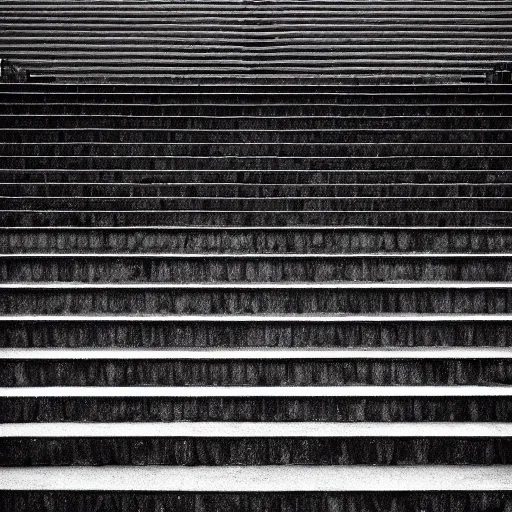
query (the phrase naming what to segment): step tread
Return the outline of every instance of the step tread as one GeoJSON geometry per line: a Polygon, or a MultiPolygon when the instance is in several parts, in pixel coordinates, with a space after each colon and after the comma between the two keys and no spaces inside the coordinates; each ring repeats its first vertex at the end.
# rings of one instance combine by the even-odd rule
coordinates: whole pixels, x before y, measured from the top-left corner
{"type": "Polygon", "coordinates": [[[84,397],[97,398],[103,397],[110,398],[141,397],[197,398],[230,397],[253,398],[274,397],[394,397],[512,397],[512,386],[459,385],[451,386],[426,386],[422,385],[410,386],[377,386],[369,385],[363,386],[355,385],[353,386],[288,386],[256,387],[246,386],[174,387],[156,386],[104,387],[81,386],[37,387],[0,387],[0,398],[84,397]]]}
{"type": "Polygon", "coordinates": [[[345,323],[381,323],[428,322],[426,323],[443,322],[457,323],[470,322],[512,322],[512,314],[404,314],[400,313],[394,314],[384,314],[357,315],[343,314],[336,315],[328,314],[306,314],[302,315],[296,314],[285,314],[273,315],[269,314],[239,315],[168,315],[148,314],[112,315],[105,314],[85,315],[0,315],[0,322],[48,322],[52,323],[61,322],[120,322],[125,323],[129,322],[142,323],[150,322],[213,323],[345,323]]]}
{"type": "Polygon", "coordinates": [[[395,423],[371,422],[344,423],[330,422],[302,422],[298,423],[286,422],[174,422],[170,423],[154,422],[116,423],[114,429],[112,423],[81,423],[57,422],[55,423],[26,423],[0,424],[0,438],[77,438],[100,437],[116,438],[129,437],[146,437],[157,438],[161,437],[242,438],[246,437],[267,438],[288,438],[301,437],[320,438],[324,437],[349,438],[390,438],[419,438],[423,437],[434,438],[459,438],[512,437],[512,423],[479,423],[447,422],[411,423],[399,422],[395,423]]]}
{"type": "MultiPolygon", "coordinates": [[[[0,259],[79,259],[160,259],[217,259],[297,259],[309,259],[313,260],[326,259],[405,259],[492,259],[496,260],[512,258],[512,253],[433,253],[407,252],[370,253],[366,252],[338,253],[273,253],[269,252],[247,253],[223,253],[219,252],[197,253],[103,253],[96,252],[92,253],[35,253],[26,252],[22,253],[0,253],[0,259]]],[[[0,288],[5,285],[0,284],[0,288]]]]}
{"type": "Polygon", "coordinates": [[[276,348],[272,347],[227,349],[214,347],[209,349],[197,348],[150,349],[140,348],[87,348],[83,349],[49,348],[0,348],[0,361],[15,360],[162,360],[296,360],[335,359],[346,360],[379,359],[400,360],[453,359],[457,360],[476,359],[512,359],[512,347],[424,347],[402,348],[363,348],[276,348]]]}
{"type": "Polygon", "coordinates": [[[214,282],[158,283],[91,283],[58,281],[60,282],[40,282],[36,283],[16,282],[0,283],[0,290],[55,290],[59,291],[76,290],[152,290],[243,290],[313,290],[352,289],[357,290],[380,289],[384,290],[399,289],[425,290],[440,289],[458,289],[481,290],[512,289],[512,282],[428,281],[361,282],[302,282],[298,281],[282,282],[214,282]]]}
{"type": "Polygon", "coordinates": [[[427,466],[380,467],[376,466],[310,466],[182,467],[178,466],[68,467],[0,468],[0,490],[43,491],[133,491],[230,492],[277,492],[378,491],[382,492],[401,491],[512,491],[512,466],[444,466],[427,466]]]}
{"type": "MultiPolygon", "coordinates": [[[[79,226],[0,226],[0,232],[7,232],[76,231],[82,232],[105,231],[112,231],[129,232],[133,231],[166,232],[236,232],[280,232],[297,231],[328,232],[391,231],[407,232],[412,231],[426,231],[447,232],[451,231],[480,232],[494,231],[505,232],[512,231],[512,226],[484,226],[465,227],[461,226],[443,226],[435,227],[420,226],[414,227],[406,226],[402,227],[396,226],[370,226],[366,225],[356,226],[265,226],[258,227],[250,226],[169,226],[166,225],[151,226],[141,225],[137,226],[93,226],[89,227],[79,226]]],[[[36,255],[43,257],[57,255],[61,253],[32,253],[28,256],[36,255]]],[[[0,257],[13,257],[12,253],[0,254],[0,257]]],[[[82,256],[86,253],[74,253],[75,256],[82,256]]],[[[116,258],[124,255],[121,253],[115,253],[116,258]]],[[[18,254],[17,257],[23,257],[25,254],[18,254]]],[[[161,257],[161,253],[150,253],[157,255],[161,257]]],[[[91,257],[98,253],[90,253],[91,257]]],[[[467,253],[460,253],[460,257],[467,253]]],[[[445,253],[449,256],[454,253],[445,253]]],[[[481,254],[486,256],[490,256],[486,253],[481,254]]],[[[142,257],[146,253],[141,253],[142,257]]]]}

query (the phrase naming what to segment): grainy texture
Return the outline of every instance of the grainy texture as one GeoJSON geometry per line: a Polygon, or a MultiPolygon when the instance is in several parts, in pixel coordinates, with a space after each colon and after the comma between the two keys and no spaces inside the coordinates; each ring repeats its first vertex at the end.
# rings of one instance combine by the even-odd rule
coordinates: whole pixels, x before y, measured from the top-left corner
{"type": "Polygon", "coordinates": [[[484,257],[431,257],[393,257],[357,256],[329,258],[316,257],[300,258],[288,258],[267,256],[247,258],[242,256],[227,258],[215,255],[205,258],[142,257],[125,258],[113,255],[108,257],[80,256],[69,258],[57,258],[38,256],[4,259],[0,261],[0,280],[20,282],[70,281],[85,282],[138,282],[142,283],[161,282],[280,282],[367,281],[421,280],[430,281],[507,281],[512,279],[512,256],[508,255],[498,258],[484,257]]]}
{"type": "Polygon", "coordinates": [[[303,398],[114,398],[4,398],[0,399],[0,422],[94,421],[114,422],[119,421],[354,421],[463,421],[476,422],[489,421],[512,422],[512,399],[505,397],[462,397],[384,398],[378,397],[362,398],[341,398],[325,397],[303,398]]]}
{"type": "Polygon", "coordinates": [[[161,386],[312,386],[361,385],[491,385],[512,383],[512,361],[486,360],[422,360],[392,361],[386,360],[360,361],[237,361],[228,359],[224,361],[162,361],[149,359],[142,361],[47,361],[24,361],[0,362],[0,382],[5,386],[136,386],[144,385],[161,386]]]}
{"type": "Polygon", "coordinates": [[[180,438],[176,439],[107,438],[77,439],[12,439],[0,439],[0,466],[109,465],[146,465],[150,464],[169,465],[286,465],[290,464],[339,465],[364,464],[395,465],[432,464],[512,464],[512,439],[465,439],[461,438],[411,439],[368,438],[294,439],[221,439],[217,438],[197,439],[180,438]]]}
{"type": "Polygon", "coordinates": [[[242,290],[160,289],[102,289],[90,290],[77,288],[76,290],[14,289],[2,292],[4,299],[0,306],[0,314],[33,314],[37,315],[70,314],[216,314],[224,315],[265,314],[309,314],[320,313],[341,314],[408,313],[463,314],[497,314],[512,313],[512,290],[507,288],[495,289],[365,289],[309,289],[305,285],[303,289],[242,290]]]}
{"type": "Polygon", "coordinates": [[[209,322],[165,322],[161,321],[141,322],[136,320],[119,322],[114,320],[109,322],[81,321],[66,322],[28,321],[21,322],[11,321],[1,322],[0,340],[3,347],[197,347],[352,347],[479,346],[507,347],[512,336],[512,322],[460,321],[400,322],[386,321],[370,323],[364,321],[347,323],[343,321],[328,323],[288,321],[276,323],[226,322],[221,324],[209,322]]]}
{"type": "MultiPolygon", "coordinates": [[[[92,228],[88,230],[77,229],[28,231],[20,229],[7,231],[0,228],[0,245],[5,253],[21,254],[46,252],[59,254],[76,253],[134,254],[141,253],[194,253],[223,254],[258,253],[269,257],[274,254],[331,254],[398,253],[406,257],[411,252],[419,252],[423,255],[451,253],[463,254],[480,253],[499,254],[512,252],[512,229],[490,230],[457,230],[437,229],[423,230],[382,228],[378,231],[361,228],[356,230],[319,229],[313,230],[305,228],[287,231],[282,229],[260,231],[241,228],[232,231],[219,228],[213,232],[199,229],[181,230],[177,228],[171,230],[135,228],[128,231],[112,229],[105,231],[92,228]]],[[[71,184],[62,190],[62,186],[48,189],[48,193],[79,192],[81,185],[71,184]]],[[[132,193],[132,186],[123,188],[118,192],[132,193]]],[[[90,191],[97,193],[105,191],[102,186],[90,191]]],[[[11,193],[20,192],[19,187],[14,185],[11,193]]],[[[30,190],[29,185],[24,185],[24,191],[30,190]]],[[[503,186],[496,184],[497,191],[503,186]]]]}
{"type": "Polygon", "coordinates": [[[26,348],[26,352],[1,360],[0,447],[0,511],[210,512],[512,512],[512,494],[490,491],[511,489],[512,365],[509,352],[512,336],[512,86],[468,83],[481,80],[512,47],[507,39],[512,11],[505,0],[438,1],[284,0],[254,3],[229,0],[202,1],[10,0],[0,5],[5,34],[0,35],[0,48],[27,65],[40,81],[56,79],[84,84],[0,84],[0,289],[0,347],[26,348]],[[424,347],[411,358],[384,351],[332,358],[305,350],[293,359],[279,348],[424,347]],[[271,348],[241,358],[216,350],[217,359],[124,351],[128,348],[271,348]],[[442,347],[484,347],[492,350],[443,352],[442,347]],[[32,349],[68,347],[66,358],[58,351],[32,349]],[[415,492],[421,490],[456,490],[461,492],[415,492]]]}
{"type": "Polygon", "coordinates": [[[272,493],[263,494],[245,493],[188,493],[184,494],[172,493],[109,493],[93,492],[89,493],[69,492],[1,492],[0,503],[7,510],[36,510],[44,512],[89,512],[93,510],[100,512],[161,512],[169,510],[180,512],[236,512],[240,511],[255,512],[302,512],[306,510],[312,512],[344,512],[348,510],[356,512],[408,512],[412,510],[426,512],[510,512],[512,508],[512,497],[511,493],[489,492],[473,493],[469,492],[407,493],[272,493]]]}

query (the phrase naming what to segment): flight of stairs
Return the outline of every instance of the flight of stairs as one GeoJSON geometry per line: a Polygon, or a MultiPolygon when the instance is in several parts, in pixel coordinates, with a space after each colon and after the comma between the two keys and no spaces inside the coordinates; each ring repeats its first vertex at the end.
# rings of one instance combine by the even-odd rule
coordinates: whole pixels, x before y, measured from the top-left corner
{"type": "Polygon", "coordinates": [[[511,17],[512,6],[507,0],[159,0],[3,0],[0,5],[0,56],[27,68],[36,81],[51,80],[74,82],[107,81],[114,82],[201,83],[319,83],[401,83],[482,81],[496,63],[512,61],[511,17]]]}
{"type": "Polygon", "coordinates": [[[237,86],[2,84],[0,88],[0,180],[1,184],[0,269],[0,510],[13,511],[350,511],[512,511],[512,505],[512,205],[512,87],[503,85],[372,86],[242,85],[237,86]]]}

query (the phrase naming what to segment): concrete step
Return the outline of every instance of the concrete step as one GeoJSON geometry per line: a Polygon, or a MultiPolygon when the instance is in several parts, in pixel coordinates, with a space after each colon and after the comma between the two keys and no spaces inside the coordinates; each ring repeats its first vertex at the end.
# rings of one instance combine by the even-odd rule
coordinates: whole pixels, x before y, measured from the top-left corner
{"type": "MultiPolygon", "coordinates": [[[[159,12],[171,9],[177,13],[201,11],[208,9],[221,13],[226,12],[245,12],[249,11],[278,13],[283,11],[287,12],[291,10],[299,12],[307,10],[334,12],[338,10],[369,10],[368,4],[361,1],[357,2],[347,1],[341,3],[317,1],[313,2],[276,2],[254,5],[235,2],[208,2],[185,4],[174,2],[159,2],[158,7],[159,12]]],[[[442,10],[450,10],[454,9],[483,11],[507,8],[507,3],[502,1],[492,2],[450,2],[446,1],[430,2],[423,1],[415,3],[408,1],[397,2],[391,1],[387,2],[378,2],[374,8],[387,9],[423,10],[427,9],[442,10]]],[[[83,12],[112,10],[116,8],[125,10],[129,13],[153,12],[154,11],[142,2],[127,2],[120,5],[116,2],[102,2],[98,1],[91,4],[78,4],[71,2],[61,2],[43,1],[38,3],[44,11],[62,10],[83,12]]],[[[1,7],[6,10],[15,9],[30,9],[34,4],[30,2],[7,2],[1,7]]]]}
{"type": "MultiPolygon", "coordinates": [[[[0,362],[3,364],[10,361],[33,362],[72,361],[76,362],[93,361],[143,361],[147,360],[162,361],[207,361],[212,362],[230,360],[237,362],[244,361],[298,361],[307,360],[313,362],[318,360],[327,361],[365,361],[369,360],[388,361],[408,361],[412,360],[427,361],[447,360],[464,361],[481,360],[485,362],[498,359],[507,362],[512,358],[512,349],[508,347],[498,348],[492,347],[470,348],[456,347],[458,348],[436,347],[427,349],[423,347],[378,349],[372,348],[359,349],[355,348],[291,348],[287,349],[267,347],[249,349],[195,348],[177,348],[168,349],[128,349],[124,348],[96,349],[72,349],[0,348],[0,362]]],[[[0,433],[3,428],[0,424],[0,433]]]]}
{"type": "MultiPolygon", "coordinates": [[[[228,315],[166,315],[59,315],[47,316],[25,315],[0,316],[0,339],[3,347],[39,347],[88,348],[94,347],[157,348],[226,348],[255,347],[306,348],[317,347],[328,348],[337,347],[354,348],[403,347],[508,347],[512,331],[512,315],[429,315],[412,313],[399,315],[228,315]]],[[[438,354],[434,351],[428,354],[438,354]]]]}
{"type": "Polygon", "coordinates": [[[375,138],[372,142],[319,142],[304,144],[297,142],[262,142],[191,143],[187,142],[159,143],[152,142],[138,143],[87,143],[83,142],[31,143],[0,143],[0,149],[4,158],[15,157],[63,158],[67,157],[94,158],[107,160],[116,157],[120,159],[127,156],[154,158],[164,157],[171,158],[244,158],[261,159],[264,166],[265,159],[313,158],[320,162],[334,158],[366,157],[370,158],[415,157],[491,157],[495,158],[512,156],[512,143],[465,143],[393,142],[374,142],[375,138]]]}
{"type": "Polygon", "coordinates": [[[383,211],[412,212],[423,211],[509,211],[512,207],[512,197],[469,197],[461,196],[435,197],[374,197],[366,196],[316,197],[199,197],[161,197],[157,196],[139,197],[121,197],[33,196],[0,196],[0,210],[81,211],[181,211],[244,211],[248,212],[279,211],[328,212],[341,212],[372,211],[376,213],[383,211]]]}
{"type": "Polygon", "coordinates": [[[506,466],[496,467],[477,466],[473,467],[410,467],[384,468],[367,466],[355,467],[275,467],[215,468],[141,467],[119,468],[106,466],[102,468],[6,468],[1,470],[1,490],[111,491],[184,492],[295,492],[301,491],[346,492],[368,491],[363,485],[368,485],[368,490],[381,492],[400,491],[510,491],[510,468],[506,466]]]}
{"type": "Polygon", "coordinates": [[[489,131],[504,130],[505,136],[512,127],[512,116],[475,115],[457,116],[430,115],[426,117],[416,116],[332,116],[260,116],[256,115],[240,116],[175,116],[121,115],[115,114],[106,116],[82,114],[78,116],[67,114],[54,115],[26,114],[12,115],[0,114],[0,129],[10,129],[1,133],[4,138],[12,131],[11,137],[29,136],[31,132],[37,132],[48,128],[48,137],[62,137],[69,131],[71,135],[92,137],[99,132],[123,132],[127,138],[134,133],[156,132],[155,137],[163,136],[159,132],[168,134],[194,131],[207,132],[213,130],[220,135],[229,132],[235,137],[253,131],[307,131],[328,132],[362,130],[437,130],[443,133],[480,130],[489,131]]]}
{"type": "Polygon", "coordinates": [[[238,254],[242,253],[275,254],[335,254],[392,253],[405,255],[409,253],[430,254],[503,254],[512,253],[512,228],[408,228],[386,227],[379,228],[361,227],[312,227],[264,228],[192,227],[188,228],[156,226],[152,227],[101,228],[24,228],[20,227],[0,228],[0,244],[5,254],[52,254],[81,253],[86,254],[201,253],[238,254]]]}
{"type": "Polygon", "coordinates": [[[249,212],[217,210],[212,217],[212,211],[205,210],[185,211],[181,210],[163,211],[152,210],[138,211],[129,210],[121,211],[95,211],[79,210],[55,211],[30,209],[32,210],[0,210],[4,226],[28,227],[45,226],[106,227],[139,226],[263,226],[390,226],[430,226],[435,227],[454,226],[467,227],[480,226],[509,227],[512,220],[511,210],[491,211],[487,210],[411,211],[360,211],[356,212],[318,211],[259,211],[249,212]]]}
{"type": "Polygon", "coordinates": [[[112,105],[197,105],[276,105],[356,105],[361,104],[365,105],[400,104],[436,105],[506,104],[510,97],[510,87],[474,91],[459,89],[444,88],[421,90],[406,87],[401,91],[397,88],[380,90],[373,88],[360,90],[328,88],[324,90],[302,91],[287,87],[282,88],[274,87],[270,91],[247,90],[205,90],[199,89],[195,91],[172,89],[167,92],[156,91],[118,90],[112,86],[109,91],[97,91],[93,88],[77,91],[65,91],[49,89],[39,91],[29,87],[19,90],[0,90],[0,102],[16,105],[29,104],[112,105]]]}
{"type": "Polygon", "coordinates": [[[299,350],[295,349],[211,350],[128,350],[122,349],[100,350],[67,350],[3,349],[0,353],[0,378],[5,387],[72,386],[337,386],[370,385],[374,386],[455,385],[504,385],[512,383],[512,353],[504,349],[433,349],[393,350],[299,350]]]}
{"type": "Polygon", "coordinates": [[[512,171],[505,169],[501,170],[481,169],[383,169],[379,170],[371,169],[332,170],[278,169],[259,170],[255,169],[241,170],[229,169],[223,170],[201,169],[188,170],[120,169],[74,169],[70,173],[69,169],[49,168],[15,169],[3,168],[0,172],[0,177],[3,183],[86,183],[93,185],[107,183],[130,184],[193,184],[198,186],[213,183],[219,184],[226,183],[241,185],[248,184],[284,184],[292,186],[300,185],[335,184],[367,185],[378,184],[407,184],[411,185],[434,184],[450,185],[464,183],[469,184],[512,184],[512,171]]]}
{"type": "Polygon", "coordinates": [[[0,435],[1,439],[31,439],[52,438],[56,439],[105,437],[120,438],[213,438],[253,438],[257,439],[272,438],[276,439],[327,438],[349,438],[353,439],[376,438],[390,439],[397,438],[411,439],[418,438],[451,438],[461,437],[469,439],[484,439],[488,437],[505,438],[512,437],[511,426],[506,423],[459,423],[455,422],[445,423],[430,422],[421,424],[400,422],[394,423],[371,422],[359,423],[319,422],[286,423],[272,422],[224,422],[213,425],[207,422],[176,422],[172,423],[154,422],[140,422],[122,423],[113,431],[110,423],[83,423],[61,422],[63,423],[0,424],[0,435]]]}
{"type": "Polygon", "coordinates": [[[207,315],[300,314],[375,314],[382,313],[477,314],[506,314],[512,312],[511,294],[512,288],[509,283],[432,282],[392,283],[239,283],[186,284],[148,283],[113,284],[67,283],[1,284],[5,303],[0,305],[0,313],[6,315],[32,315],[87,314],[91,315],[134,314],[180,315],[185,314],[207,315]]]}
{"type": "Polygon", "coordinates": [[[22,198],[32,202],[41,197],[40,205],[44,206],[50,201],[58,208],[59,201],[74,197],[93,202],[102,198],[124,201],[136,201],[140,199],[159,201],[197,199],[198,204],[212,200],[226,201],[230,199],[251,200],[260,205],[260,199],[275,205],[278,198],[282,199],[283,205],[301,200],[315,204],[320,204],[324,201],[339,199],[338,204],[343,205],[343,199],[360,198],[363,206],[368,199],[375,198],[381,199],[383,204],[392,198],[399,200],[410,199],[419,202],[422,198],[439,200],[451,198],[491,200],[497,198],[504,200],[512,195],[512,184],[496,183],[477,184],[460,182],[451,184],[441,183],[417,184],[404,183],[388,184],[331,184],[327,183],[307,184],[266,184],[210,183],[159,184],[103,183],[79,183],[65,184],[57,182],[21,182],[13,183],[0,183],[2,200],[22,198]]]}
{"type": "MultiPolygon", "coordinates": [[[[344,156],[341,150],[331,156],[324,156],[319,147],[315,154],[299,156],[295,154],[296,146],[288,148],[288,156],[278,156],[279,151],[274,147],[274,154],[266,155],[250,155],[238,154],[251,149],[242,147],[234,149],[224,155],[173,156],[169,155],[155,155],[150,152],[153,145],[148,145],[145,156],[134,155],[134,148],[130,144],[124,149],[125,155],[103,155],[103,148],[97,148],[96,155],[90,146],[89,155],[73,155],[70,147],[66,157],[52,146],[48,152],[59,152],[59,155],[36,155],[41,149],[35,146],[27,156],[22,145],[14,145],[10,155],[2,154],[0,158],[0,168],[9,169],[42,169],[40,168],[95,171],[115,169],[122,170],[139,170],[145,168],[149,170],[236,170],[240,171],[263,170],[325,171],[342,169],[347,170],[424,170],[455,169],[488,170],[495,171],[508,170],[512,165],[512,157],[508,154],[511,150],[506,144],[497,150],[506,154],[493,154],[493,149],[491,145],[469,146],[463,151],[469,154],[449,154],[463,149],[458,147],[448,148],[446,144],[428,147],[416,146],[415,154],[410,154],[411,147],[403,145],[390,145],[382,150],[384,154],[379,155],[379,145],[370,145],[366,148],[361,147],[351,155],[344,156]]],[[[311,153],[316,149],[300,145],[303,153],[311,153]]],[[[212,153],[211,148],[205,148],[204,153],[212,153]]],[[[169,148],[161,148],[163,152],[169,148]]]]}
{"type": "Polygon", "coordinates": [[[188,143],[192,145],[199,144],[259,144],[263,145],[280,143],[285,144],[323,144],[372,143],[377,144],[400,143],[474,144],[491,143],[512,143],[512,130],[500,129],[435,129],[425,130],[403,129],[379,129],[371,127],[363,130],[342,129],[338,130],[320,129],[310,130],[305,129],[297,130],[286,129],[276,130],[225,130],[213,132],[209,130],[175,130],[163,129],[155,130],[89,129],[29,130],[23,129],[19,130],[0,131],[0,143],[37,144],[44,148],[51,143],[58,145],[66,143],[78,145],[102,143],[118,144],[131,143],[135,145],[148,143],[157,144],[166,143],[170,145],[188,143]]]}
{"type": "Polygon", "coordinates": [[[363,512],[376,506],[387,511],[394,507],[401,512],[410,511],[434,512],[447,511],[456,507],[460,510],[484,510],[490,507],[498,508],[509,506],[510,501],[509,494],[501,491],[442,491],[380,492],[376,493],[354,492],[310,492],[302,493],[268,492],[260,493],[256,498],[254,493],[234,492],[224,493],[180,492],[165,493],[160,492],[84,491],[10,491],[6,493],[0,493],[0,503],[8,510],[25,510],[29,509],[44,510],[57,507],[64,502],[72,511],[86,512],[91,509],[105,507],[110,510],[121,509],[128,512],[151,512],[157,507],[170,510],[179,510],[185,512],[199,512],[205,509],[216,512],[227,510],[241,510],[255,512],[271,512],[296,508],[313,512],[322,512],[328,507],[337,507],[341,509],[348,507],[357,512],[363,512]]]}
{"type": "MultiPolygon", "coordinates": [[[[366,84],[349,85],[345,84],[258,84],[250,83],[214,84],[206,82],[200,85],[155,83],[151,84],[110,84],[102,82],[94,82],[75,84],[68,84],[59,82],[47,83],[28,82],[24,83],[0,83],[0,92],[12,94],[27,93],[31,94],[38,93],[43,95],[60,93],[77,94],[113,94],[117,93],[149,96],[157,94],[188,94],[203,95],[219,94],[219,96],[256,93],[261,98],[263,93],[280,96],[289,93],[298,94],[335,93],[339,95],[352,95],[356,94],[364,96],[385,94],[394,95],[412,95],[416,93],[420,95],[451,94],[456,95],[504,93],[511,92],[512,86],[505,84],[466,84],[462,83],[454,84],[380,84],[376,85],[366,84]]],[[[104,40],[108,40],[109,34],[103,34],[104,40]]],[[[453,38],[459,41],[460,33],[453,38]]],[[[395,39],[401,41],[401,36],[397,35],[395,39]]],[[[222,40],[221,37],[214,40],[222,40]]]]}
{"type": "Polygon", "coordinates": [[[475,7],[466,9],[447,6],[440,10],[435,3],[429,7],[419,6],[412,8],[405,6],[376,6],[372,9],[340,4],[337,8],[319,8],[313,4],[305,8],[293,9],[280,6],[269,9],[259,9],[258,6],[244,7],[226,6],[218,11],[217,6],[199,4],[190,9],[186,4],[175,10],[163,9],[159,6],[152,10],[140,9],[136,6],[122,6],[118,10],[113,3],[109,8],[81,9],[79,5],[72,9],[63,4],[59,10],[42,7],[40,11],[34,12],[24,7],[14,9],[2,7],[0,11],[10,21],[18,21],[21,13],[26,14],[29,20],[60,21],[62,18],[88,22],[94,20],[110,23],[113,15],[118,15],[121,23],[152,21],[152,19],[189,23],[196,22],[200,25],[211,23],[255,22],[260,20],[269,23],[277,21],[293,21],[305,23],[325,19],[330,20],[349,19],[359,15],[362,19],[387,18],[394,14],[398,19],[409,17],[413,21],[424,17],[441,18],[455,17],[465,20],[481,15],[483,19],[492,19],[500,14],[507,15],[512,14],[512,10],[504,6],[495,5],[490,9],[478,9],[475,13],[475,7]]]}
{"type": "Polygon", "coordinates": [[[505,102],[454,104],[440,101],[436,104],[398,103],[377,103],[337,104],[325,102],[305,104],[297,103],[268,104],[257,102],[244,104],[235,102],[230,104],[224,103],[210,104],[206,103],[154,104],[140,103],[136,104],[112,103],[108,104],[74,103],[19,103],[5,102],[0,104],[3,115],[42,115],[51,116],[67,114],[77,116],[91,115],[102,116],[120,115],[127,116],[171,116],[192,117],[196,116],[211,117],[256,116],[260,117],[293,116],[307,117],[312,116],[327,116],[331,117],[348,116],[468,116],[512,116],[512,106],[505,102]]]}
{"type": "Polygon", "coordinates": [[[133,422],[214,421],[293,422],[313,421],[356,422],[509,422],[512,400],[509,386],[357,386],[335,387],[201,387],[143,387],[71,387],[1,388],[2,423],[55,422],[110,422],[114,428],[115,422],[133,422]]]}
{"type": "Polygon", "coordinates": [[[105,72],[89,72],[80,75],[52,70],[33,72],[29,75],[35,83],[49,83],[57,80],[63,82],[76,85],[93,82],[120,84],[158,84],[164,82],[173,84],[190,85],[197,85],[202,83],[223,84],[241,84],[249,82],[256,84],[307,84],[311,85],[324,84],[337,84],[352,85],[356,83],[379,85],[407,84],[411,85],[415,84],[426,85],[452,83],[475,83],[480,84],[485,82],[488,69],[480,71],[469,71],[464,73],[450,74],[444,74],[437,71],[435,75],[429,70],[420,69],[415,71],[405,70],[396,70],[392,73],[373,72],[360,77],[353,74],[312,74],[295,73],[279,74],[228,73],[160,74],[137,74],[133,72],[119,72],[112,76],[108,77],[105,72]]]}
{"type": "Polygon", "coordinates": [[[175,466],[247,466],[292,465],[343,466],[365,464],[392,467],[407,465],[496,465],[510,464],[510,449],[512,434],[506,424],[438,424],[326,423],[182,423],[122,423],[114,429],[108,424],[53,423],[47,424],[3,424],[0,428],[0,466],[98,466],[113,465],[134,466],[158,465],[175,466]]]}
{"type": "Polygon", "coordinates": [[[281,254],[245,253],[218,254],[210,253],[177,253],[161,254],[155,253],[135,254],[57,253],[6,253],[0,256],[0,278],[3,283],[32,283],[35,288],[47,282],[64,283],[68,282],[105,284],[112,283],[125,283],[150,287],[152,283],[161,287],[173,282],[177,286],[202,282],[214,285],[236,287],[239,282],[249,287],[260,282],[263,286],[288,282],[292,285],[301,287],[307,282],[322,289],[326,282],[339,282],[340,286],[371,287],[371,283],[402,282],[406,286],[422,285],[435,287],[437,282],[442,286],[469,286],[476,281],[493,283],[488,286],[506,286],[512,279],[512,257],[509,253],[479,254],[448,253],[434,254],[393,253],[325,254],[311,254],[293,253],[281,254]]]}
{"type": "Polygon", "coordinates": [[[447,61],[460,63],[471,57],[473,64],[494,60],[506,60],[510,54],[510,46],[504,43],[499,51],[494,45],[486,44],[480,47],[467,45],[466,51],[456,45],[445,44],[432,47],[416,43],[395,46],[387,44],[374,45],[371,40],[362,45],[352,44],[339,46],[335,48],[316,45],[312,47],[301,45],[291,45],[250,49],[244,48],[238,40],[226,45],[205,45],[195,49],[183,44],[171,45],[144,45],[120,44],[108,47],[96,44],[84,45],[78,42],[73,49],[71,44],[57,45],[26,45],[7,52],[6,58],[19,60],[21,62],[32,60],[36,64],[56,57],[61,59],[61,64],[69,64],[73,55],[99,65],[113,62],[125,64],[142,57],[147,57],[146,64],[169,64],[176,62],[220,63],[222,58],[226,58],[226,63],[235,63],[242,53],[245,62],[257,64],[279,62],[290,64],[295,62],[301,65],[327,63],[333,66],[343,63],[351,63],[351,59],[359,55],[363,61],[373,61],[377,63],[396,60],[401,58],[407,63],[423,60],[429,64],[433,61],[445,64],[447,61]]]}

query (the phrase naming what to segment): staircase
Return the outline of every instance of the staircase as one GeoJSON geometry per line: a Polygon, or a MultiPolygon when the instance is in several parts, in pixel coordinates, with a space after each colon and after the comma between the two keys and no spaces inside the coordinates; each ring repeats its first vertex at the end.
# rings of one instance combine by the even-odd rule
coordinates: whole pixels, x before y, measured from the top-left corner
{"type": "Polygon", "coordinates": [[[342,511],[512,511],[512,289],[512,86],[502,85],[185,85],[31,84],[0,84],[1,279],[0,324],[0,509],[12,511],[342,511]]]}
{"type": "Polygon", "coordinates": [[[35,81],[95,82],[216,83],[337,83],[439,83],[467,81],[482,82],[496,63],[512,60],[512,6],[508,0],[141,0],[3,0],[0,6],[0,54],[27,69],[35,81]]]}

